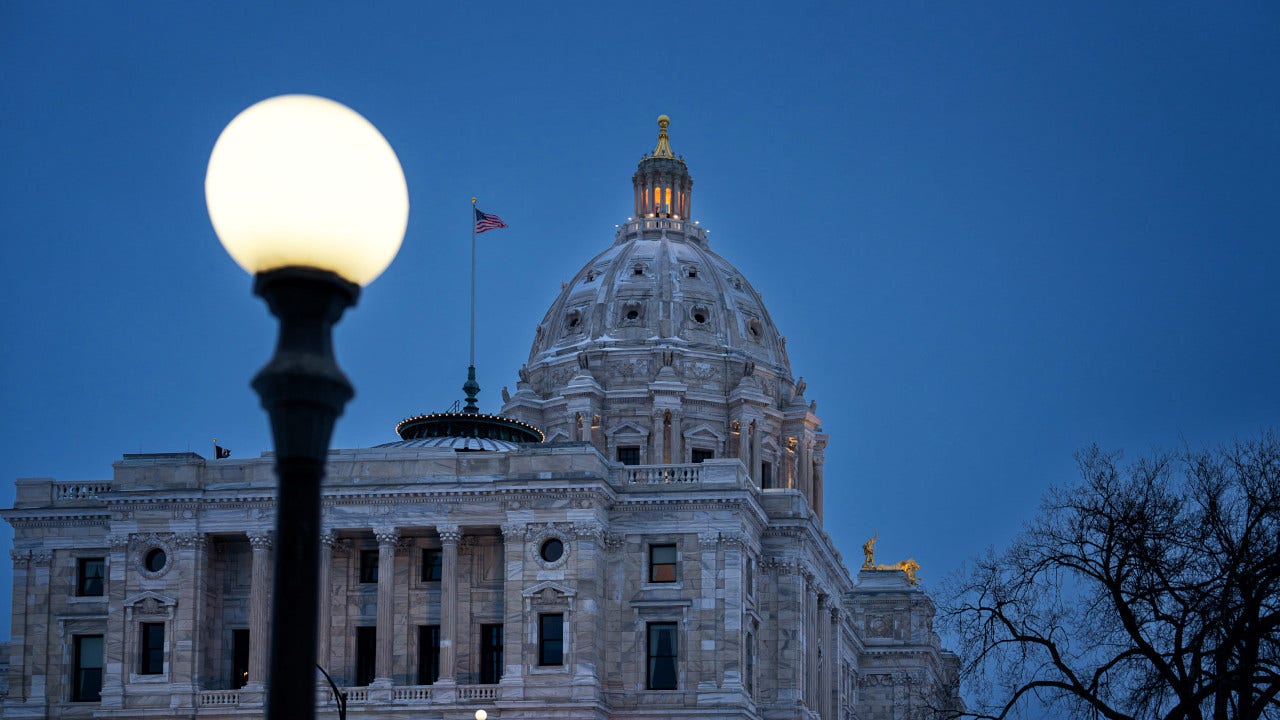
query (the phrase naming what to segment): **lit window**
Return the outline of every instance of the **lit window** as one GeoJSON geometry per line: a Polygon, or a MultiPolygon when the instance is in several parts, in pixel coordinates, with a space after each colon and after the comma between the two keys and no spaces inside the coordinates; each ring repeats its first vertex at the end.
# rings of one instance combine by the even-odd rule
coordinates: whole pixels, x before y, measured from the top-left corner
{"type": "Polygon", "coordinates": [[[97,702],[101,700],[100,694],[102,682],[103,654],[103,635],[83,635],[74,637],[73,644],[74,659],[71,698],[72,702],[97,702]]]}
{"type": "Polygon", "coordinates": [[[139,674],[146,675],[163,674],[164,650],[164,640],[165,634],[164,623],[141,623],[140,628],[140,653],[139,674]]]}
{"type": "Polygon", "coordinates": [[[558,666],[563,664],[563,636],[564,626],[562,614],[544,614],[539,616],[539,638],[538,665],[543,666],[558,666]]]}
{"type": "Polygon", "coordinates": [[[442,578],[442,553],[440,549],[425,549],[423,552],[422,567],[422,580],[428,582],[439,582],[442,578]]]}
{"type": "Polygon", "coordinates": [[[77,561],[77,588],[76,595],[84,597],[95,597],[102,596],[104,588],[105,562],[103,558],[82,558],[77,561]]]}
{"type": "Polygon", "coordinates": [[[360,551],[359,560],[359,582],[363,584],[377,583],[379,578],[379,550],[364,550],[360,551]]]}
{"type": "Polygon", "coordinates": [[[653,690],[673,690],[677,688],[677,624],[673,622],[648,623],[647,654],[647,688],[653,690]]]}
{"type": "Polygon", "coordinates": [[[651,545],[649,549],[649,583],[665,583],[676,582],[677,547],[673,544],[664,544],[662,545],[651,545]]]}

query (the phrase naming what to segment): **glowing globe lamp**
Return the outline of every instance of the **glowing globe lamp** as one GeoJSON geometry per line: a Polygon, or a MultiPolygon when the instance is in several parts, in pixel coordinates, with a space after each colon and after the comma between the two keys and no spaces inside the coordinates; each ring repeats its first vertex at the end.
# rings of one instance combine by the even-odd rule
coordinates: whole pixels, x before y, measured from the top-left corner
{"type": "Polygon", "coordinates": [[[355,391],[335,361],[331,328],[359,296],[360,288],[383,272],[397,253],[406,229],[408,206],[405,178],[395,154],[380,133],[359,114],[332,100],[303,95],[286,95],[258,102],[235,117],[218,138],[211,155],[205,185],[207,204],[215,231],[232,258],[254,276],[254,289],[280,321],[276,352],[251,382],[271,420],[278,485],[276,512],[275,567],[269,660],[266,677],[248,677],[250,684],[267,689],[266,717],[272,720],[314,720],[319,578],[320,492],[333,426],[355,391]]]}
{"type": "Polygon", "coordinates": [[[291,266],[331,271],[353,283],[365,286],[383,272],[397,253],[405,233],[408,214],[408,194],[403,172],[394,151],[377,129],[358,113],[333,100],[307,95],[284,95],[258,102],[237,115],[219,136],[210,158],[205,185],[207,205],[214,229],[228,253],[241,267],[253,274],[291,266]]]}

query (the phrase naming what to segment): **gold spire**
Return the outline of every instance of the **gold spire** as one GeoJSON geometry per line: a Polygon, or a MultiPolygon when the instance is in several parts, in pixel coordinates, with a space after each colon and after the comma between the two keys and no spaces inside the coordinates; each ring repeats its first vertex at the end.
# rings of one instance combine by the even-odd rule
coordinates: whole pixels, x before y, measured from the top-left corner
{"type": "Polygon", "coordinates": [[[660,129],[657,145],[651,157],[676,159],[670,147],[667,129],[670,122],[668,115],[663,114],[658,117],[657,121],[659,125],[660,129]]]}

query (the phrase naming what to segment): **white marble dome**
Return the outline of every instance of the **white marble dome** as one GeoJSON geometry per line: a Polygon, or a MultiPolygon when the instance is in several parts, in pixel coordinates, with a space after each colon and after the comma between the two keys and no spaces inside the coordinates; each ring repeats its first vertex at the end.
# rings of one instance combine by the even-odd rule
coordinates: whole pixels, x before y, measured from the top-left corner
{"type": "Polygon", "coordinates": [[[733,265],[708,248],[706,232],[688,221],[663,218],[643,218],[623,224],[612,246],[589,261],[562,290],[539,325],[528,362],[529,368],[556,363],[558,358],[584,351],[666,346],[709,358],[755,362],[758,367],[788,377],[791,369],[782,338],[769,315],[759,294],[733,265]]]}
{"type": "Polygon", "coordinates": [[[738,458],[761,487],[795,488],[810,496],[819,484],[825,438],[813,403],[804,397],[804,381],[793,376],[785,342],[755,289],[732,264],[709,248],[707,230],[690,219],[692,180],[684,160],[670,151],[664,115],[657,147],[641,161],[633,177],[634,214],[618,228],[611,246],[588,261],[564,286],[539,325],[514,395],[504,388],[502,413],[543,429],[548,441],[590,442],[612,462],[655,465],[697,463],[710,459],[738,458]]]}

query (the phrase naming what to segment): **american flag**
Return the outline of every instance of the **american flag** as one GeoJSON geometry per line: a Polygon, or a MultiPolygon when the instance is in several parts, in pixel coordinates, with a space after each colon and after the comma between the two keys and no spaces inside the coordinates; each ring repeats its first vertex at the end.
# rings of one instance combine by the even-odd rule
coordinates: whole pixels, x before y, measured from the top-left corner
{"type": "Polygon", "coordinates": [[[477,208],[473,208],[475,213],[475,232],[478,234],[492,229],[508,227],[502,219],[497,215],[485,213],[477,208]]]}

